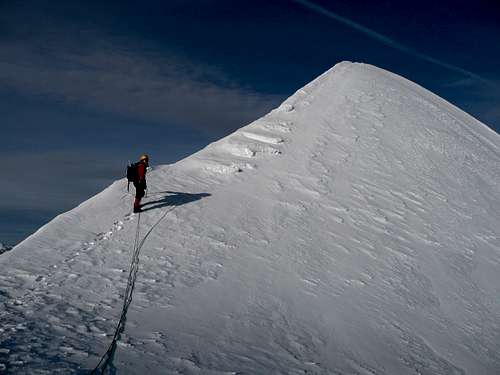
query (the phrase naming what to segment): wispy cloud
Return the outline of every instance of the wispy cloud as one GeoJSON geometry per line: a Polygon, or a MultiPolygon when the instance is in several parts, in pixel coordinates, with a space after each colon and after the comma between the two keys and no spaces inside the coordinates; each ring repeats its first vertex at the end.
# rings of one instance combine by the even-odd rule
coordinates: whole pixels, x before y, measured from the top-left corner
{"type": "Polygon", "coordinates": [[[477,74],[457,66],[438,59],[407,46],[387,36],[382,34],[331,11],[308,0],[291,0],[300,4],[317,13],[334,20],[362,33],[375,40],[390,47],[433,64],[463,75],[478,81],[488,82],[486,79],[477,74]]]}
{"type": "Polygon", "coordinates": [[[23,94],[48,96],[62,101],[94,110],[106,112],[141,120],[190,126],[202,130],[228,131],[242,125],[269,110],[281,100],[281,96],[263,94],[242,86],[228,77],[220,69],[198,62],[194,62],[164,47],[156,46],[145,40],[112,36],[93,30],[80,31],[76,38],[67,37],[64,28],[58,19],[56,30],[44,30],[43,37],[31,34],[10,39],[6,38],[0,39],[0,85],[23,94]]]}

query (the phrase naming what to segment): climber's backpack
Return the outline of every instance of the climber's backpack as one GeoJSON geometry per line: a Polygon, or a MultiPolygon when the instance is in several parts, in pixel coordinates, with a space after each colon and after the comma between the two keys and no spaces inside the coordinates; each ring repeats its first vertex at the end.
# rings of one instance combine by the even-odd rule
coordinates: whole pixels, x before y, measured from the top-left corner
{"type": "Polygon", "coordinates": [[[135,163],[131,164],[130,161],[127,167],[127,171],[126,174],[128,182],[127,189],[128,192],[129,190],[129,188],[130,182],[135,183],[133,182],[138,182],[138,163],[135,163]]]}

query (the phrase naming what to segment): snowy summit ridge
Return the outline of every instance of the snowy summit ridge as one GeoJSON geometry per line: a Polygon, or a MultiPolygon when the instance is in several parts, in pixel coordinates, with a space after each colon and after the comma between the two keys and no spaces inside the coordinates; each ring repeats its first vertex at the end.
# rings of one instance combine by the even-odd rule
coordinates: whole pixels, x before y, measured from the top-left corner
{"type": "MultiPolygon", "coordinates": [[[[404,78],[369,65],[342,62],[307,85],[267,115],[176,164],[157,167],[148,176],[150,194],[139,224],[141,238],[150,230],[140,254],[140,265],[126,324],[111,365],[118,373],[182,374],[498,374],[500,370],[500,228],[500,138],[495,132],[451,104],[404,78]]],[[[120,314],[138,216],[128,214],[132,203],[122,179],[74,209],[58,217],[0,258],[0,316],[2,323],[0,339],[0,369],[7,373],[72,372],[93,368],[109,344],[120,314]]]]}

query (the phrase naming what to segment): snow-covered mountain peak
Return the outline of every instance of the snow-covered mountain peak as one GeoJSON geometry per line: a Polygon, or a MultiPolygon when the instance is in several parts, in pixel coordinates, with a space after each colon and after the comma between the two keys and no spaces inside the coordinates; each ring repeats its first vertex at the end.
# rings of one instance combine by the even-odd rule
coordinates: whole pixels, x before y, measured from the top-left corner
{"type": "Polygon", "coordinates": [[[369,65],[346,62],[341,62],[298,91],[269,114],[213,144],[179,164],[181,168],[195,168],[211,175],[236,173],[261,167],[273,160],[285,159],[303,151],[303,147],[310,148],[318,147],[315,139],[324,135],[337,137],[332,146],[337,146],[339,159],[363,149],[354,145],[363,136],[365,143],[371,141],[371,147],[388,147],[395,152],[422,159],[410,161],[405,167],[432,168],[426,158],[443,158],[451,163],[458,162],[468,153],[460,147],[473,147],[480,142],[489,144],[494,153],[498,154],[498,135],[476,120],[419,86],[396,75],[369,65]],[[471,135],[471,125],[477,134],[471,135]]]}
{"type": "Polygon", "coordinates": [[[0,339],[0,363],[7,372],[29,373],[41,370],[71,372],[94,367],[110,342],[120,313],[136,231],[144,239],[132,304],[111,365],[120,373],[143,373],[237,374],[300,373],[327,374],[497,374],[500,367],[498,340],[500,336],[500,229],[500,136],[457,108],[409,80],[369,65],[342,62],[294,94],[274,111],[176,164],[157,167],[148,175],[149,194],[142,215],[130,215],[131,198],[122,179],[73,210],[62,215],[1,257],[0,298],[3,335],[0,339]]]}

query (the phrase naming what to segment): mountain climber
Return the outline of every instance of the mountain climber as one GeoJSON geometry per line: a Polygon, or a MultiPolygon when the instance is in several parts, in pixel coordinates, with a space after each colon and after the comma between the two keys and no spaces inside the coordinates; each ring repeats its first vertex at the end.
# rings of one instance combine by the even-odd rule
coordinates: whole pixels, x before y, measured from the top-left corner
{"type": "Polygon", "coordinates": [[[149,156],[145,154],[140,156],[138,163],[135,164],[137,169],[137,176],[133,183],[136,190],[136,193],[133,208],[133,213],[138,213],[142,211],[140,204],[141,200],[144,196],[147,188],[146,177],[146,171],[149,164],[149,156]]]}

